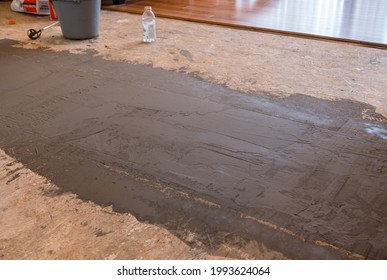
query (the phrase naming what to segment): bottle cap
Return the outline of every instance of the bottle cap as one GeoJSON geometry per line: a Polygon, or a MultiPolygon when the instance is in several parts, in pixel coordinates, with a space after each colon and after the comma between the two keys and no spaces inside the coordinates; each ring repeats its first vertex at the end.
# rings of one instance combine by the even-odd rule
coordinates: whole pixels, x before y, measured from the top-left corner
{"type": "Polygon", "coordinates": [[[150,6],[145,6],[145,10],[148,10],[146,11],[151,10],[152,10],[152,7],[150,6]]]}

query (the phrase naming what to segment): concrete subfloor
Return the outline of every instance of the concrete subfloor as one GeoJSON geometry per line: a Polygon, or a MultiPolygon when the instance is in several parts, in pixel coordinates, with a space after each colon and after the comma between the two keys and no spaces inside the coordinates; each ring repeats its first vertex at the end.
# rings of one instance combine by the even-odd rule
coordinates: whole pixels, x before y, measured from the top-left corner
{"type": "Polygon", "coordinates": [[[7,82],[1,85],[1,148],[35,172],[47,178],[60,189],[104,206],[111,204],[115,212],[130,212],[141,220],[162,226],[194,248],[226,257],[230,250],[220,250],[226,245],[245,252],[232,257],[258,258],[262,244],[274,253],[263,258],[385,258],[387,242],[385,234],[387,227],[385,201],[387,192],[386,163],[386,70],[383,66],[387,59],[387,51],[337,43],[314,41],[162,19],[158,21],[159,40],[154,44],[141,44],[141,29],[139,16],[102,11],[100,38],[83,41],[71,41],[62,38],[58,27],[43,31],[42,38],[31,42],[24,32],[29,28],[48,24],[47,18],[9,12],[5,3],[0,3],[5,15],[1,28],[1,37],[18,41],[1,40],[1,75],[7,82]],[[17,21],[16,25],[5,24],[12,19],[17,21]]]}

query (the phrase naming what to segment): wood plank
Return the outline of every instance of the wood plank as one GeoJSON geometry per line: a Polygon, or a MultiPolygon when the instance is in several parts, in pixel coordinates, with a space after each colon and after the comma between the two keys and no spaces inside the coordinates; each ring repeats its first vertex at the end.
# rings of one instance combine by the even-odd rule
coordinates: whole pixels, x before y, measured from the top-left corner
{"type": "Polygon", "coordinates": [[[349,1],[341,0],[266,0],[262,1],[252,0],[229,0],[225,1],[215,0],[133,0],[121,5],[104,5],[103,9],[139,14],[143,12],[144,6],[151,5],[157,17],[161,17],[215,24],[260,31],[274,32],[284,34],[352,42],[377,47],[387,48],[387,0],[353,0],[349,1]]]}

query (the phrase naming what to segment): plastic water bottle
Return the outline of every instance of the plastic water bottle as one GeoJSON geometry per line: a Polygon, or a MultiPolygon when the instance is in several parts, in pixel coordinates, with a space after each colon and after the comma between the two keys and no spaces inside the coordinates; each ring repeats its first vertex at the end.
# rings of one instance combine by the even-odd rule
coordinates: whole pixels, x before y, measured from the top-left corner
{"type": "Polygon", "coordinates": [[[144,35],[143,41],[147,43],[155,42],[156,38],[156,19],[151,6],[145,6],[144,11],[142,15],[143,35],[144,35]]]}

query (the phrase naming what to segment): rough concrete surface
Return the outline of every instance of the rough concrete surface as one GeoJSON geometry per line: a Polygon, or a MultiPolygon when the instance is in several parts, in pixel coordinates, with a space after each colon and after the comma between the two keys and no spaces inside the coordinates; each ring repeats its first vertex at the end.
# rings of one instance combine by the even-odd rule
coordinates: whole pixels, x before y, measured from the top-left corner
{"type": "Polygon", "coordinates": [[[38,17],[9,13],[1,2],[5,16],[0,30],[2,37],[17,41],[1,40],[1,76],[7,82],[1,84],[0,121],[0,146],[8,155],[2,153],[1,202],[1,227],[6,229],[0,239],[0,257],[5,258],[191,258],[331,258],[386,258],[386,166],[385,69],[386,51],[349,45],[285,37],[169,20],[159,20],[159,40],[154,45],[141,44],[141,30],[138,16],[102,11],[100,38],[84,41],[63,40],[59,28],[46,29],[39,40],[31,42],[19,31],[48,20],[38,17]],[[13,235],[11,220],[17,216],[35,218],[36,224],[28,223],[19,235],[13,235]],[[49,179],[49,183],[24,184],[23,176],[34,172],[49,179]],[[38,240],[36,247],[23,254],[23,241],[38,240]],[[37,228],[55,240],[55,246],[35,234],[37,228]],[[41,218],[47,204],[56,209],[57,221],[51,213],[41,218]],[[89,239],[89,250],[78,251],[79,243],[89,239]],[[120,235],[129,228],[138,229],[139,234],[120,235]],[[136,250],[128,250],[132,241],[140,241],[136,250]],[[17,25],[3,25],[10,19],[16,19],[17,25]],[[157,233],[157,238],[149,239],[148,231],[157,233]],[[78,240],[71,235],[78,231],[82,237],[78,240]],[[106,225],[107,215],[112,216],[111,225],[106,225]],[[95,216],[78,216],[95,211],[95,216]],[[116,233],[121,243],[112,240],[116,233]],[[134,214],[140,222],[126,212],[134,214]]]}

